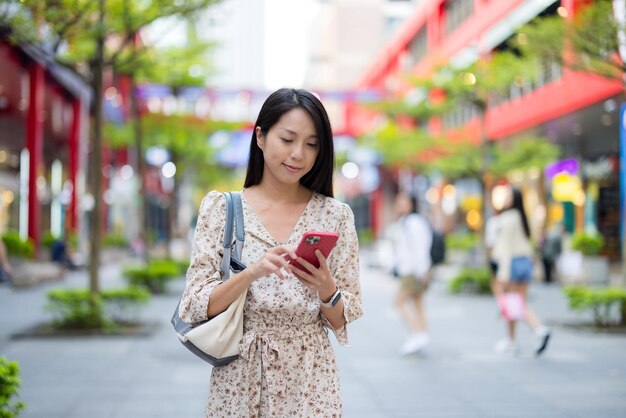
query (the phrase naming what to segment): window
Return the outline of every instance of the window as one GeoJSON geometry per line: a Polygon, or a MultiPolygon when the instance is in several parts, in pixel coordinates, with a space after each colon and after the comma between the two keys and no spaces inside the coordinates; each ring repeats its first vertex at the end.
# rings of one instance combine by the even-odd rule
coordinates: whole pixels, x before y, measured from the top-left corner
{"type": "Polygon", "coordinates": [[[427,35],[426,26],[423,26],[412,39],[407,46],[407,57],[405,67],[406,70],[410,70],[420,61],[426,56],[428,47],[427,44],[427,35]]]}
{"type": "Polygon", "coordinates": [[[448,0],[445,5],[445,23],[446,35],[451,33],[473,14],[474,0],[448,0]]]}

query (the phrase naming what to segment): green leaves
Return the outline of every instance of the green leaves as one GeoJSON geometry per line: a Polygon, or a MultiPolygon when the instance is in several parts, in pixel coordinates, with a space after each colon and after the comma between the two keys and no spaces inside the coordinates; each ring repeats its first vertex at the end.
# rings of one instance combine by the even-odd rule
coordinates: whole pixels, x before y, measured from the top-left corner
{"type": "Polygon", "coordinates": [[[5,357],[0,357],[0,418],[15,418],[19,416],[20,412],[24,409],[25,405],[23,402],[14,402],[13,398],[19,394],[19,389],[21,382],[19,375],[20,371],[18,363],[14,361],[10,361],[5,357]]]}
{"type": "Polygon", "coordinates": [[[573,19],[565,19],[558,15],[536,19],[519,30],[515,44],[525,57],[558,64],[576,70],[591,72],[608,78],[621,79],[626,71],[626,64],[618,58],[618,30],[626,30],[620,27],[613,14],[611,0],[597,0],[592,3],[582,7],[573,19]]]}
{"type": "Polygon", "coordinates": [[[564,289],[564,292],[568,299],[569,307],[576,311],[583,312],[591,309],[593,315],[595,324],[599,326],[608,326],[619,322],[615,318],[615,313],[621,316],[621,322],[625,323],[626,319],[624,315],[626,312],[626,289],[614,287],[597,288],[591,288],[579,286],[572,286],[564,289]]]}
{"type": "Polygon", "coordinates": [[[389,122],[374,134],[367,138],[364,138],[364,142],[380,152],[384,160],[388,164],[414,168],[415,169],[424,168],[425,161],[420,154],[431,147],[437,140],[436,136],[431,135],[426,131],[422,129],[404,128],[393,122],[389,122]]]}
{"type": "Polygon", "coordinates": [[[508,172],[515,170],[519,170],[526,171],[532,169],[541,169],[547,165],[557,160],[560,153],[559,147],[551,142],[549,138],[539,137],[528,137],[517,139],[509,144],[500,143],[493,148],[493,161],[490,165],[490,170],[496,177],[503,176],[508,172]]]}

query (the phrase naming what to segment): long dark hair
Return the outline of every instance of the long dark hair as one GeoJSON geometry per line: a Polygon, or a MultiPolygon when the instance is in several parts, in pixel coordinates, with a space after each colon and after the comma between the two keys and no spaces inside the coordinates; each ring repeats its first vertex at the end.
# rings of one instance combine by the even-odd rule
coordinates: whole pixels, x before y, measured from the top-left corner
{"type": "Polygon", "coordinates": [[[523,198],[522,194],[520,190],[516,188],[512,188],[512,200],[510,208],[511,209],[517,210],[520,215],[525,233],[528,239],[531,237],[530,230],[526,214],[524,209],[523,198]]]}
{"type": "MultiPolygon", "coordinates": [[[[278,122],[282,115],[295,108],[301,108],[309,114],[313,121],[318,139],[319,151],[315,162],[311,170],[299,180],[301,184],[311,190],[326,196],[333,197],[333,175],[335,159],[332,132],[327,112],[321,102],[311,93],[302,89],[282,88],[271,94],[264,102],[254,126],[259,127],[263,135],[267,135],[268,131],[278,122]]],[[[253,131],[250,146],[250,153],[244,187],[254,186],[260,183],[263,175],[264,167],[263,151],[258,147],[255,130],[253,131]]]]}

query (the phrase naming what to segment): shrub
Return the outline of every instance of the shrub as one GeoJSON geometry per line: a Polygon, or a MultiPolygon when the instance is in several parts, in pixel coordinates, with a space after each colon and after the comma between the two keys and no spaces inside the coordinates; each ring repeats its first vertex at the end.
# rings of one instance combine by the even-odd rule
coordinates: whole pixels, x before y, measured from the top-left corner
{"type": "Polygon", "coordinates": [[[106,247],[127,248],[129,245],[128,241],[124,236],[116,234],[108,234],[103,237],[102,244],[105,248],[106,247]]]}
{"type": "Polygon", "coordinates": [[[602,236],[598,234],[576,233],[572,238],[572,248],[577,251],[581,252],[583,255],[592,256],[598,255],[602,249],[604,245],[604,240],[602,236]]]}
{"type": "Polygon", "coordinates": [[[357,233],[360,245],[365,246],[372,243],[374,240],[374,236],[373,232],[371,228],[362,228],[364,229],[359,229],[357,233]]]}
{"type": "Polygon", "coordinates": [[[4,243],[8,254],[26,258],[34,258],[34,245],[31,239],[23,240],[21,239],[18,232],[14,230],[9,230],[1,237],[4,243]]]}
{"type": "Polygon", "coordinates": [[[153,260],[146,266],[129,267],[123,270],[123,274],[128,280],[130,285],[135,286],[142,286],[147,288],[154,293],[164,293],[168,281],[181,274],[180,269],[180,265],[175,261],[163,259],[164,260],[153,260]]]}
{"type": "Polygon", "coordinates": [[[148,303],[150,299],[150,294],[146,289],[133,286],[125,288],[106,290],[102,292],[102,297],[105,303],[106,316],[116,323],[123,323],[130,324],[138,322],[138,313],[140,306],[148,303]]]}
{"type": "Polygon", "coordinates": [[[489,270],[484,268],[466,268],[461,271],[461,273],[452,279],[449,284],[449,291],[452,293],[461,293],[459,292],[470,293],[487,294],[491,293],[491,274],[489,270]]]}
{"type": "Polygon", "coordinates": [[[103,303],[101,295],[92,295],[88,289],[55,289],[48,292],[48,303],[45,308],[53,314],[53,326],[62,329],[96,329],[105,328],[112,325],[104,316],[103,303]]]}
{"type": "Polygon", "coordinates": [[[11,399],[19,394],[19,387],[21,382],[19,376],[20,371],[18,363],[14,361],[10,361],[4,357],[0,357],[0,418],[14,418],[19,416],[20,412],[25,406],[23,402],[15,402],[11,399]]]}
{"type": "Polygon", "coordinates": [[[467,232],[458,232],[449,234],[445,237],[446,249],[454,249],[466,251],[472,250],[476,245],[477,239],[476,234],[467,232]]]}
{"type": "Polygon", "coordinates": [[[578,312],[583,312],[588,310],[592,311],[595,324],[599,326],[606,326],[620,322],[626,326],[626,289],[614,287],[608,287],[596,289],[582,286],[572,286],[564,289],[564,292],[568,299],[569,307],[578,312]]]}
{"type": "Polygon", "coordinates": [[[58,238],[53,235],[49,230],[48,232],[47,232],[43,235],[42,242],[42,246],[46,247],[47,248],[51,248],[54,241],[58,239],[58,238]]]}
{"type": "Polygon", "coordinates": [[[53,323],[55,327],[63,329],[90,329],[113,328],[115,324],[128,323],[138,323],[137,316],[139,306],[146,303],[150,300],[150,295],[147,290],[135,287],[128,288],[104,290],[95,300],[87,289],[55,289],[48,293],[49,304],[45,308],[52,312],[55,317],[53,323]]]}

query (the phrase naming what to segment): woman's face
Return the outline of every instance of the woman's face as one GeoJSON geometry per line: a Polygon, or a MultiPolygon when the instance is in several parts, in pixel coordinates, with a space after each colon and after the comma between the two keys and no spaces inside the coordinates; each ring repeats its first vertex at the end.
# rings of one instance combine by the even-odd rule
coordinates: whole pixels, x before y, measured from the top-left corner
{"type": "Polygon", "coordinates": [[[397,216],[401,216],[406,215],[410,213],[412,208],[410,197],[404,193],[401,193],[396,196],[395,203],[395,211],[397,216]]]}
{"type": "Polygon", "coordinates": [[[504,209],[507,209],[512,207],[513,201],[513,189],[510,185],[506,187],[506,192],[504,195],[504,200],[503,205],[504,209]]]}
{"type": "Polygon", "coordinates": [[[257,145],[263,151],[264,161],[264,171],[263,176],[270,176],[282,183],[291,184],[297,184],[303,176],[311,170],[319,153],[320,142],[312,119],[306,111],[300,108],[295,108],[282,115],[278,122],[270,128],[266,136],[262,133],[260,127],[256,128],[257,145]]]}

